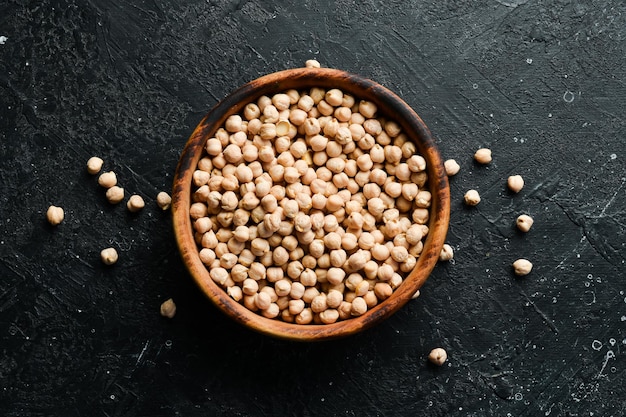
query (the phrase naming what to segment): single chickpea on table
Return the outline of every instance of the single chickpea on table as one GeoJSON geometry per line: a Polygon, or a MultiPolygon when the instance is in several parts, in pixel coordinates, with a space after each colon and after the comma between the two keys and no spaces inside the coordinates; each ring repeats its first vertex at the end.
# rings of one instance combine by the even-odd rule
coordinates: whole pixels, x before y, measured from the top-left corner
{"type": "Polygon", "coordinates": [[[117,250],[114,248],[110,247],[102,250],[100,254],[102,262],[106,265],[111,265],[115,264],[118,260],[119,256],[117,250]]]}
{"type": "Polygon", "coordinates": [[[486,148],[479,148],[475,153],[474,158],[479,164],[483,164],[484,165],[489,164],[492,160],[492,152],[490,149],[486,148]]]}
{"type": "Polygon", "coordinates": [[[88,173],[94,175],[101,171],[104,161],[100,158],[95,156],[90,158],[87,162],[87,169],[88,173]]]}
{"type": "Polygon", "coordinates": [[[514,176],[509,176],[507,180],[507,185],[510,190],[515,193],[517,193],[521,191],[524,185],[524,181],[521,175],[512,175],[514,176]]]}
{"type": "Polygon", "coordinates": [[[447,361],[447,353],[445,349],[441,348],[436,348],[432,350],[431,351],[428,356],[428,360],[432,363],[436,365],[441,366],[447,361]]]}
{"type": "Polygon", "coordinates": [[[48,221],[51,225],[55,226],[60,224],[64,219],[64,212],[63,208],[52,205],[47,209],[46,216],[48,221]]]}

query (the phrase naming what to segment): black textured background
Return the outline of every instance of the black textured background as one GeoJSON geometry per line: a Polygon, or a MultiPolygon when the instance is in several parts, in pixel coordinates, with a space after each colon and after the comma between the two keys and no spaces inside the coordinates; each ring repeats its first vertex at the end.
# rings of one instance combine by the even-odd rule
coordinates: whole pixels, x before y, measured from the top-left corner
{"type": "Polygon", "coordinates": [[[0,0],[0,243],[0,414],[7,416],[279,416],[626,416],[625,152],[626,6],[619,0],[354,1],[80,0],[0,0]],[[243,83],[270,72],[300,66],[308,58],[379,81],[403,97],[429,125],[445,158],[457,158],[463,169],[451,182],[453,209],[448,240],[455,250],[455,262],[438,266],[418,298],[377,328],[347,339],[320,344],[293,344],[252,333],[224,317],[198,292],[177,255],[168,212],[162,213],[153,201],[158,191],[169,190],[178,156],[195,125],[216,102],[243,83]],[[144,195],[148,206],[136,216],[106,202],[103,191],[84,170],[87,158],[100,155],[128,192],[144,195]],[[513,276],[510,263],[523,256],[535,262],[534,271],[522,280],[513,276]],[[65,208],[66,220],[56,229],[46,224],[45,211],[51,203],[65,208]],[[431,347],[446,347],[450,360],[438,369],[424,361],[431,347]],[[98,251],[110,244],[120,250],[120,262],[109,269],[101,264],[98,251]],[[513,221],[521,211],[531,214],[537,223],[526,236],[515,231],[513,221]],[[507,192],[504,179],[511,174],[523,174],[527,185],[518,196],[507,192]],[[159,304],[171,296],[178,303],[178,315],[170,321],[158,315],[159,304]],[[471,162],[474,150],[490,146],[495,159],[484,168],[471,162]],[[478,188],[484,200],[473,210],[460,203],[468,188],[478,188]]]}

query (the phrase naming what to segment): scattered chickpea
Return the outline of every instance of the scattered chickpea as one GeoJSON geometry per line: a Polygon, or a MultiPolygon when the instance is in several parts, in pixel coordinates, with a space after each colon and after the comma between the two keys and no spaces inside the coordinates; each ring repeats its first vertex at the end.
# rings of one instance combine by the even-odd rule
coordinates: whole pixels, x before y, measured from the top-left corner
{"type": "Polygon", "coordinates": [[[533,218],[531,216],[523,214],[523,215],[518,216],[516,220],[516,225],[519,230],[523,232],[528,232],[532,226],[534,222],[533,218]]]}
{"type": "Polygon", "coordinates": [[[453,159],[449,159],[444,162],[444,167],[447,175],[449,176],[453,176],[457,174],[460,170],[460,165],[453,159]]]}
{"type": "Polygon", "coordinates": [[[129,211],[134,212],[132,213],[137,212],[144,208],[145,204],[145,203],[142,197],[138,195],[132,195],[129,199],[127,203],[127,207],[129,211]]]}
{"type": "Polygon", "coordinates": [[[176,305],[173,300],[174,299],[170,298],[162,303],[160,307],[160,312],[161,316],[165,317],[170,318],[170,319],[174,317],[176,313],[176,305]]]}
{"type": "Polygon", "coordinates": [[[99,173],[102,168],[104,161],[100,158],[95,156],[90,158],[87,162],[87,169],[88,173],[94,175],[98,173],[99,173]]]}
{"type": "Polygon", "coordinates": [[[475,153],[474,158],[478,163],[483,164],[489,164],[492,160],[492,153],[490,149],[486,148],[480,148],[482,149],[478,149],[475,153]]]}
{"type": "Polygon", "coordinates": [[[99,176],[98,181],[99,185],[107,189],[112,187],[116,185],[117,183],[117,177],[115,173],[116,172],[111,171],[103,173],[99,176]]]}
{"type": "Polygon", "coordinates": [[[108,201],[112,204],[117,204],[124,200],[125,193],[124,188],[115,185],[109,188],[108,188],[105,194],[108,201]]]}
{"type": "Polygon", "coordinates": [[[529,261],[525,259],[522,258],[515,261],[513,264],[514,273],[518,276],[523,276],[528,275],[531,271],[533,267],[533,264],[529,261]]]}
{"type": "Polygon", "coordinates": [[[448,261],[452,260],[454,256],[454,252],[452,247],[448,244],[444,244],[441,252],[439,256],[439,260],[442,261],[448,261]]]}
{"type": "Polygon", "coordinates": [[[318,61],[314,59],[310,59],[305,62],[305,67],[308,68],[320,68],[321,66],[319,62],[318,61]]]}
{"type": "Polygon", "coordinates": [[[470,206],[476,206],[481,200],[480,196],[477,190],[471,189],[465,193],[464,198],[465,203],[470,206]]]}
{"type": "Polygon", "coordinates": [[[432,350],[431,351],[428,356],[428,360],[432,363],[436,365],[441,366],[446,362],[447,358],[447,352],[442,348],[436,348],[432,350]]]}
{"type": "Polygon", "coordinates": [[[118,253],[115,248],[110,247],[110,248],[103,249],[100,254],[102,262],[107,265],[111,265],[116,263],[118,259],[118,253]]]}
{"type": "Polygon", "coordinates": [[[159,208],[163,209],[161,210],[166,210],[170,208],[172,199],[171,200],[171,196],[167,193],[162,191],[157,194],[156,199],[157,204],[159,208]]]}
{"type": "Polygon", "coordinates": [[[52,205],[47,209],[47,211],[46,216],[48,221],[51,225],[55,226],[59,224],[63,221],[64,217],[64,212],[63,208],[52,205]]]}
{"type": "Polygon", "coordinates": [[[508,187],[512,192],[516,193],[520,192],[524,185],[524,181],[521,175],[514,175],[508,177],[507,182],[508,187]]]}

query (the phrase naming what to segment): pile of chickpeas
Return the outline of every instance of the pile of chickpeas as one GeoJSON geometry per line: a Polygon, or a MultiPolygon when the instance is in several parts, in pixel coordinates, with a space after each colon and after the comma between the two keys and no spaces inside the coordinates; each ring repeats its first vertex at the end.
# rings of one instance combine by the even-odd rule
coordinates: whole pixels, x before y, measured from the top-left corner
{"type": "Polygon", "coordinates": [[[306,91],[290,90],[270,96],[264,96],[245,106],[240,114],[231,115],[208,141],[193,176],[192,202],[190,212],[201,261],[206,265],[211,278],[235,300],[261,315],[297,324],[330,323],[362,315],[390,296],[415,266],[427,234],[431,196],[427,188],[426,162],[396,122],[379,114],[375,103],[359,99],[338,89],[311,88],[306,91]]]}

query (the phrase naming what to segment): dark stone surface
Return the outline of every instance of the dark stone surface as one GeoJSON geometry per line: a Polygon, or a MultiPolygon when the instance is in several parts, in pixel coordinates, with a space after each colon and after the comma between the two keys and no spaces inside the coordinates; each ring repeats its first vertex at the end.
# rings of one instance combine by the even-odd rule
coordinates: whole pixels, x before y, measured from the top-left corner
{"type": "Polygon", "coordinates": [[[140,1],[4,0],[0,7],[0,77],[0,408],[4,416],[380,415],[469,416],[622,416],[626,414],[626,286],[623,273],[626,256],[625,184],[626,6],[620,1],[509,0],[485,1],[248,1],[152,0],[140,1]],[[300,65],[314,57],[324,65],[358,73],[386,85],[412,105],[434,132],[443,156],[457,158],[463,171],[451,181],[453,210],[448,241],[456,250],[454,263],[438,265],[419,297],[386,322],[356,337],[322,344],[292,344],[252,333],[225,318],[197,291],[177,255],[169,215],[155,208],[156,192],[169,189],[179,153],[191,131],[211,106],[238,86],[263,74],[300,65]],[[144,195],[148,208],[131,216],[123,206],[110,206],[83,164],[92,155],[101,156],[128,192],[144,195]],[[424,361],[429,350],[437,345],[448,349],[448,365],[435,369],[424,361]],[[531,276],[515,279],[509,264],[520,256],[535,262],[531,276]],[[517,234],[512,221],[521,212],[531,213],[537,223],[528,235],[517,234]],[[44,220],[50,203],[66,208],[65,223],[53,229],[44,220]],[[109,269],[100,264],[99,251],[110,244],[120,249],[120,262],[109,269]],[[494,163],[484,168],[472,163],[473,152],[484,145],[493,149],[494,163]],[[484,201],[473,210],[462,207],[462,196],[468,188],[478,188],[484,201]],[[527,185],[518,196],[505,191],[506,176],[523,174],[527,185]],[[180,312],[170,321],[157,314],[161,301],[174,297],[180,312]]]}

